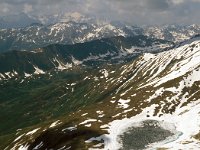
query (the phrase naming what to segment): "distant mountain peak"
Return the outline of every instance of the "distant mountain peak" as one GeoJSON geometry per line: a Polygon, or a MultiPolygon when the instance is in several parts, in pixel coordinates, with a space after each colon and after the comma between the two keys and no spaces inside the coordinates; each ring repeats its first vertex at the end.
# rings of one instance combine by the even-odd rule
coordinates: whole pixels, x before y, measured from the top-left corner
{"type": "Polygon", "coordinates": [[[0,17],[1,22],[0,27],[1,28],[20,28],[29,26],[34,23],[40,23],[40,21],[24,13],[22,13],[18,14],[12,15],[0,17]]]}

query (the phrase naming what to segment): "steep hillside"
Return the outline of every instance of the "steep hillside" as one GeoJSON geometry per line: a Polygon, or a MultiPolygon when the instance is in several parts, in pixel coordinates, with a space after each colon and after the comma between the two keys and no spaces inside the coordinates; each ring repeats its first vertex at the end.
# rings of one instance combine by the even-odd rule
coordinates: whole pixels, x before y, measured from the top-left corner
{"type": "MultiPolygon", "coordinates": [[[[37,110],[26,114],[26,110],[22,110],[23,117],[28,116],[27,118],[33,117],[37,117],[44,121],[36,122],[38,123],[29,122],[26,126],[21,124],[22,128],[1,132],[0,140],[4,147],[8,146],[7,149],[15,148],[28,149],[86,149],[93,148],[114,150],[115,149],[142,149],[147,148],[170,149],[199,149],[200,142],[199,135],[200,118],[199,114],[200,102],[200,41],[198,36],[171,50],[155,54],[146,53],[135,60],[125,64],[107,65],[97,69],[94,69],[81,73],[80,77],[74,80],[70,78],[62,78],[61,82],[57,82],[54,75],[48,82],[52,81],[56,81],[52,86],[52,93],[49,87],[45,88],[47,80],[42,81],[42,76],[36,76],[37,80],[30,80],[21,84],[27,84],[31,89],[27,89],[20,85],[21,80],[13,80],[13,82],[5,83],[0,85],[11,87],[7,92],[12,92],[13,83],[20,90],[26,94],[33,92],[33,99],[19,102],[10,96],[10,101],[1,100],[1,111],[7,114],[2,110],[6,106],[10,106],[10,109],[5,108],[12,119],[12,108],[16,105],[30,105],[30,108],[37,110]],[[54,113],[64,110],[65,114],[61,113],[57,116],[44,119],[48,114],[48,103],[46,103],[45,98],[52,103],[54,113]],[[42,88],[38,84],[34,82],[38,80],[44,83],[42,88]],[[70,89],[71,95],[63,89],[70,89]],[[38,88],[44,90],[44,92],[37,91],[38,88]],[[33,91],[31,85],[37,87],[33,91]],[[36,107],[32,104],[34,100],[36,107]],[[135,141],[136,136],[138,141],[129,143],[135,141]],[[37,112],[37,115],[31,114],[37,112]]],[[[19,98],[17,90],[15,98],[19,98]]],[[[60,75],[57,75],[58,79],[60,79],[60,75]]]]}

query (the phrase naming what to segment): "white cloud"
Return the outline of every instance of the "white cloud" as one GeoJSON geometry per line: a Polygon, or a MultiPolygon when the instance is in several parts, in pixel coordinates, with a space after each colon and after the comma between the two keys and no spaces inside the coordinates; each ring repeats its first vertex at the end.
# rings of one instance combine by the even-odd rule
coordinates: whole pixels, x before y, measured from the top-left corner
{"type": "Polygon", "coordinates": [[[186,1],[184,0],[171,0],[172,3],[176,4],[180,4],[186,1]]]}

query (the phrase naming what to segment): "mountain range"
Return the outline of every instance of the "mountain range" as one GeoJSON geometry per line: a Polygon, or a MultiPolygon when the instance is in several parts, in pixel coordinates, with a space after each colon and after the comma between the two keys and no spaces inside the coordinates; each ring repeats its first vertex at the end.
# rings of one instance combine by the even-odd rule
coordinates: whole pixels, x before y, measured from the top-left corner
{"type": "Polygon", "coordinates": [[[120,149],[131,149],[135,150],[146,149],[200,149],[200,118],[199,114],[200,102],[200,25],[185,25],[143,26],[139,27],[116,22],[98,22],[77,13],[49,17],[41,16],[38,21],[32,16],[13,19],[5,18],[2,22],[14,21],[22,19],[29,20],[28,22],[21,21],[14,27],[4,24],[9,28],[0,29],[0,149],[7,150],[32,150],[55,149],[61,150],[68,149],[76,150],[97,149],[115,150],[120,149]],[[57,23],[61,18],[63,22],[57,23]]]}
{"type": "Polygon", "coordinates": [[[113,24],[108,23],[102,24],[85,23],[67,22],[59,23],[47,26],[40,24],[34,24],[30,26],[24,28],[10,29],[0,29],[0,52],[4,52],[10,50],[30,50],[47,46],[51,44],[69,44],[82,43],[100,39],[105,38],[109,38],[117,36],[132,37],[130,36],[143,35],[152,38],[160,39],[170,41],[175,43],[183,41],[192,37],[200,33],[200,27],[197,25],[182,26],[172,25],[160,26],[162,27],[156,26],[149,26],[143,27],[131,26],[120,24],[113,23],[113,24]]]}

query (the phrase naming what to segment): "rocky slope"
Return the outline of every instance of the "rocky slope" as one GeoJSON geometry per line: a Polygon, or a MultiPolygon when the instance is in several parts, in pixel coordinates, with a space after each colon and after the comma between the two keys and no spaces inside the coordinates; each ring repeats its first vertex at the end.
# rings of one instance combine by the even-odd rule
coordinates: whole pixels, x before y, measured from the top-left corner
{"type": "MultiPolygon", "coordinates": [[[[20,109],[20,105],[27,104],[29,112],[25,110],[21,111],[23,118],[26,118],[26,126],[19,123],[16,128],[11,128],[9,132],[1,132],[0,142],[4,140],[3,146],[9,149],[81,149],[123,149],[126,145],[127,139],[123,140],[125,132],[131,128],[133,130],[141,128],[147,125],[150,127],[163,128],[169,132],[169,136],[163,140],[157,142],[157,143],[146,141],[145,148],[170,149],[200,149],[199,133],[200,119],[199,113],[200,103],[199,91],[200,83],[200,40],[198,36],[184,43],[173,49],[156,54],[147,53],[133,61],[124,64],[106,65],[97,69],[87,70],[82,72],[73,70],[78,76],[73,76],[69,77],[70,72],[61,72],[64,76],[58,75],[54,76],[42,75],[36,75],[34,80],[26,79],[28,82],[23,82],[19,79],[12,82],[1,84],[5,91],[2,90],[2,95],[6,92],[13,92],[12,87],[22,87],[13,95],[16,99],[14,99],[10,95],[10,100],[6,102],[3,96],[1,101],[2,113],[7,109],[12,117],[12,107],[8,109],[3,106],[18,106],[16,108],[20,109]],[[16,101],[17,96],[18,92],[24,93],[24,96],[28,95],[32,95],[34,99],[28,99],[23,102],[20,96],[21,101],[16,101]],[[29,122],[28,118],[35,118],[34,120],[40,119],[43,121],[35,121],[38,123],[29,122]],[[155,122],[147,124],[149,120],[153,120],[155,122]],[[54,107],[53,111],[50,107],[52,103],[54,107]],[[37,89],[43,89],[43,92],[38,91],[37,89]],[[46,87],[47,83],[51,85],[46,87]],[[25,83],[26,89],[23,88],[25,83]],[[38,111],[30,111],[34,109],[38,111]],[[7,90],[10,86],[10,91],[7,90]],[[45,117],[49,116],[48,120],[45,117]]],[[[137,145],[133,145],[132,149],[136,149],[137,145]]]]}

